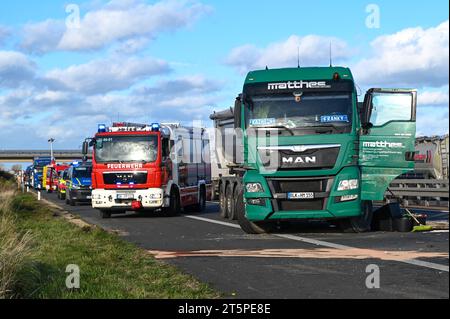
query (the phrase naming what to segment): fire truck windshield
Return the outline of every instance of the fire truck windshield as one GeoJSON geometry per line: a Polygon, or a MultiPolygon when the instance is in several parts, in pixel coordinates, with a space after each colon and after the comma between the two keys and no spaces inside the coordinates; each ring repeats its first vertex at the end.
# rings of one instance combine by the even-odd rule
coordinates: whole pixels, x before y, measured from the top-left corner
{"type": "Polygon", "coordinates": [[[121,163],[126,162],[155,162],[157,158],[158,146],[158,139],[156,135],[125,135],[123,136],[119,136],[97,137],[95,145],[95,158],[96,162],[101,163],[117,162],[121,163]]]}

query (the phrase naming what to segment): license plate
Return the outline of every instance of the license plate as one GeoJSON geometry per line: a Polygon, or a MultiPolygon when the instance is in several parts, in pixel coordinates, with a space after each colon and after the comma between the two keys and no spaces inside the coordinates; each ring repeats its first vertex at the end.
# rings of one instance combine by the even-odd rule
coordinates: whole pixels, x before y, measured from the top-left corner
{"type": "Polygon", "coordinates": [[[287,194],[288,199],[314,199],[314,193],[312,192],[292,192],[287,194]]]}
{"type": "Polygon", "coordinates": [[[132,193],[129,193],[125,194],[117,194],[117,199],[123,200],[124,199],[134,199],[134,194],[132,193]]]}

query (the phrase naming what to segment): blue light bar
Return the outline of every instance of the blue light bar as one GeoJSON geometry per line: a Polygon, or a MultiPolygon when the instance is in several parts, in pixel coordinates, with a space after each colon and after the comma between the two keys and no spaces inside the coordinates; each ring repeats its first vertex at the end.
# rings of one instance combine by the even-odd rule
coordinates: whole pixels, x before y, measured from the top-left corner
{"type": "Polygon", "coordinates": [[[106,132],[106,125],[104,124],[99,124],[98,127],[98,133],[102,133],[106,132]]]}
{"type": "Polygon", "coordinates": [[[152,125],[151,123],[151,128],[153,132],[159,132],[160,128],[160,125],[157,123],[153,123],[152,125]]]}

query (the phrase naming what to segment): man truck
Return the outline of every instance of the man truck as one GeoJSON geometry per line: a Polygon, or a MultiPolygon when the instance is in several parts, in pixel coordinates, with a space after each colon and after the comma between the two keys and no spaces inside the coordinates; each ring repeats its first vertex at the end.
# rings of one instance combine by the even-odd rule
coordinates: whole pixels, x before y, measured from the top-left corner
{"type": "Polygon", "coordinates": [[[414,169],[414,147],[416,127],[415,121],[417,92],[412,89],[384,89],[376,88],[368,90],[362,103],[358,103],[358,96],[351,70],[341,67],[308,67],[252,71],[246,77],[243,91],[236,100],[234,108],[212,114],[216,129],[216,156],[222,169],[227,168],[229,173],[220,175],[218,179],[221,216],[236,219],[246,233],[265,233],[282,220],[333,220],[347,231],[362,232],[370,230],[373,214],[371,201],[382,200],[389,183],[398,176],[414,169]],[[226,129],[235,128],[233,133],[226,129]]]}
{"type": "Polygon", "coordinates": [[[211,171],[209,145],[209,140],[206,130],[199,128],[192,128],[184,127],[178,124],[160,124],[156,123],[150,124],[125,123],[114,123],[111,128],[100,124],[98,132],[93,139],[83,142],[83,153],[87,154],[89,145],[93,147],[92,194],[92,207],[100,210],[102,218],[110,218],[111,214],[145,210],[151,211],[162,210],[170,215],[177,215],[182,208],[200,211],[205,210],[206,202],[211,196],[211,171]]]}

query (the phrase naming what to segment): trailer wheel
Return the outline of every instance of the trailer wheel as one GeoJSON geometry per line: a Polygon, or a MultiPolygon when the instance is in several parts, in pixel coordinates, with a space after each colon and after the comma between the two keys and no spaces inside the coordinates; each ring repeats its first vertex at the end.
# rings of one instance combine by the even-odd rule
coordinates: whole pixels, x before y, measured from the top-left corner
{"type": "Polygon", "coordinates": [[[341,220],[339,224],[341,229],[345,232],[351,232],[358,233],[367,232],[371,230],[371,226],[373,217],[373,212],[372,201],[362,201],[361,205],[362,207],[362,215],[358,217],[354,217],[349,219],[341,220]]]}
{"type": "Polygon", "coordinates": [[[112,215],[111,211],[107,210],[100,210],[100,217],[103,219],[107,219],[111,218],[112,215]]]}
{"type": "Polygon", "coordinates": [[[231,220],[235,219],[235,201],[233,198],[234,193],[233,192],[233,184],[231,183],[229,183],[226,188],[225,199],[226,197],[226,206],[227,218],[231,220]]]}
{"type": "Polygon", "coordinates": [[[219,197],[220,213],[220,217],[225,219],[229,217],[228,216],[226,209],[226,204],[225,187],[223,183],[219,185],[219,197]]]}
{"type": "Polygon", "coordinates": [[[264,223],[257,224],[248,220],[245,216],[244,192],[241,188],[236,199],[235,211],[238,223],[243,231],[248,234],[263,234],[269,232],[271,228],[269,223],[263,224],[264,223]]]}

